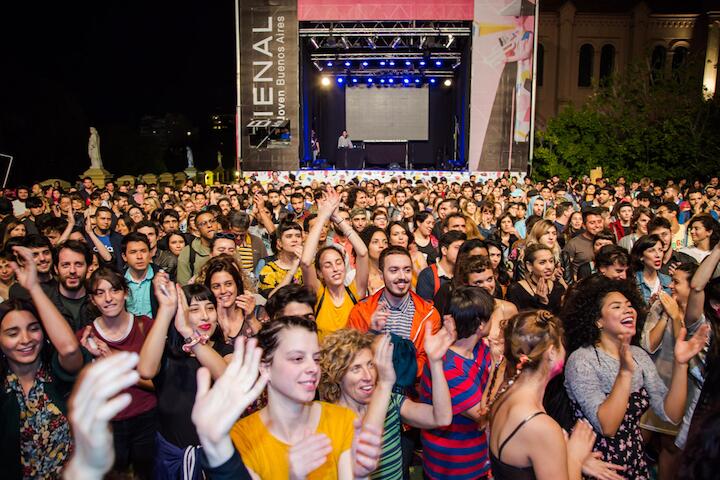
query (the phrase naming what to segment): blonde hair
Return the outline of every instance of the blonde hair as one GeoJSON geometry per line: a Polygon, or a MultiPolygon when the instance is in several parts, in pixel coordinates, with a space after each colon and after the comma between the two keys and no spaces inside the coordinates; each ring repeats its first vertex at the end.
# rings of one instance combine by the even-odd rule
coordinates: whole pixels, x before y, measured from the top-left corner
{"type": "MultiPolygon", "coordinates": [[[[552,221],[545,219],[543,219],[536,222],[527,236],[525,242],[525,246],[526,248],[534,244],[539,244],[542,236],[548,233],[551,228],[555,228],[557,233],[557,229],[552,221]]],[[[556,260],[559,260],[561,251],[558,241],[556,241],[555,245],[550,249],[552,252],[556,260]]]]}
{"type": "Polygon", "coordinates": [[[341,397],[341,382],[351,365],[357,353],[364,349],[372,349],[373,336],[353,329],[340,329],[326,336],[322,341],[320,359],[321,378],[319,386],[319,392],[321,400],[331,403],[336,403],[341,397]]]}

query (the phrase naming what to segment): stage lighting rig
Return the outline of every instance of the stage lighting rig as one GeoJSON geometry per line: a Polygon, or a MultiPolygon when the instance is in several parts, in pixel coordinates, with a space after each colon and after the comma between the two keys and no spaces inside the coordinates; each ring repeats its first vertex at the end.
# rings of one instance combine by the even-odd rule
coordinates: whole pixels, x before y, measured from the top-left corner
{"type": "Polygon", "coordinates": [[[366,41],[368,45],[371,49],[375,49],[376,48],[376,44],[374,39],[372,37],[368,37],[367,36],[366,41]]]}
{"type": "Polygon", "coordinates": [[[309,41],[310,41],[311,45],[316,49],[319,49],[320,47],[320,46],[317,40],[313,37],[311,37],[309,41]]]}
{"type": "Polygon", "coordinates": [[[323,69],[319,62],[315,61],[313,63],[314,66],[317,70],[319,72],[323,71],[323,69]]]}
{"type": "Polygon", "coordinates": [[[340,42],[347,51],[348,48],[349,50],[351,46],[349,42],[345,36],[341,36],[343,37],[340,37],[340,42]]]}
{"type": "Polygon", "coordinates": [[[329,86],[330,85],[330,81],[329,77],[325,76],[323,76],[321,80],[321,85],[325,87],[329,86]]]}
{"type": "Polygon", "coordinates": [[[398,36],[397,38],[396,36],[390,45],[391,50],[392,49],[396,49],[401,42],[401,38],[398,36]]]}
{"type": "Polygon", "coordinates": [[[455,39],[456,38],[452,35],[448,35],[447,41],[446,41],[445,45],[444,45],[446,49],[450,48],[450,47],[453,43],[455,39]]]}

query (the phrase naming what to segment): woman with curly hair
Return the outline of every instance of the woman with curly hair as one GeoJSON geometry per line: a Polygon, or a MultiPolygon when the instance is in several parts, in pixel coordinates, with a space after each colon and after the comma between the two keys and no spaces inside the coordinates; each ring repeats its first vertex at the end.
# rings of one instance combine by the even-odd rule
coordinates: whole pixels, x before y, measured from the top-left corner
{"type": "Polygon", "coordinates": [[[598,435],[595,448],[602,453],[604,461],[626,465],[625,478],[650,479],[644,455],[644,448],[639,426],[640,418],[650,405],[661,419],[677,423],[682,419],[686,404],[689,360],[702,350],[708,335],[708,326],[701,327],[691,340],[685,340],[686,329],[682,328],[675,344],[673,372],[669,390],[665,385],[648,354],[636,344],[645,319],[644,304],[639,292],[631,283],[609,279],[603,276],[593,276],[580,283],[568,296],[561,315],[564,323],[569,356],[565,370],[565,387],[576,417],[590,422],[598,435]]]}
{"type": "Polygon", "coordinates": [[[435,336],[428,332],[425,337],[424,345],[428,354],[428,365],[432,372],[433,394],[433,404],[419,403],[393,391],[396,378],[393,362],[393,346],[388,335],[377,337],[351,329],[338,330],[323,339],[320,361],[322,373],[319,391],[322,400],[349,408],[361,418],[364,424],[371,424],[383,429],[383,447],[378,468],[370,478],[403,479],[401,443],[402,423],[419,428],[434,428],[448,425],[452,419],[450,392],[442,368],[442,359],[454,339],[454,328],[451,320],[435,336]],[[373,355],[373,343],[376,349],[373,355]]]}

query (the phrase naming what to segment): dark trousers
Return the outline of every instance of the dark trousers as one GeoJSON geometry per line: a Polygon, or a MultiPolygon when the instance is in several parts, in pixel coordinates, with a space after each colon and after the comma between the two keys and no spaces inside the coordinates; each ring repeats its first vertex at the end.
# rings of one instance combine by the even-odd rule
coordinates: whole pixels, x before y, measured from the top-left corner
{"type": "Polygon", "coordinates": [[[115,462],[113,470],[117,472],[127,472],[131,465],[135,478],[148,479],[153,478],[153,468],[156,450],[155,438],[158,427],[158,422],[156,408],[152,410],[124,420],[113,421],[112,424],[115,454],[115,462]]]}

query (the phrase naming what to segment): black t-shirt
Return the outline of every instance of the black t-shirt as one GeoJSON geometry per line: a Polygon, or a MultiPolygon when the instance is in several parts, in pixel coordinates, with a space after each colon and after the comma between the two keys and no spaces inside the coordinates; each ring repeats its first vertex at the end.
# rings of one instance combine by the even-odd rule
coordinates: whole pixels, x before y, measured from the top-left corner
{"type": "Polygon", "coordinates": [[[506,296],[506,300],[514,304],[518,310],[537,309],[542,309],[547,310],[556,315],[559,313],[562,297],[565,292],[564,286],[557,281],[553,283],[553,289],[548,294],[548,303],[544,304],[534,295],[529,292],[518,282],[512,283],[508,288],[506,296]]]}
{"type": "Polygon", "coordinates": [[[72,299],[60,294],[58,296],[62,305],[72,316],[79,326],[81,320],[80,316],[81,308],[86,300],[85,297],[81,297],[78,299],[72,299]]]}
{"type": "MultiPolygon", "coordinates": [[[[153,381],[158,398],[158,412],[160,424],[159,432],[168,441],[180,448],[199,445],[200,443],[195,427],[190,419],[197,389],[196,374],[201,365],[197,359],[189,355],[177,357],[169,353],[166,346],[161,363],[160,371],[153,381]]],[[[215,342],[213,348],[223,357],[234,352],[233,346],[220,342],[215,342]]]]}

